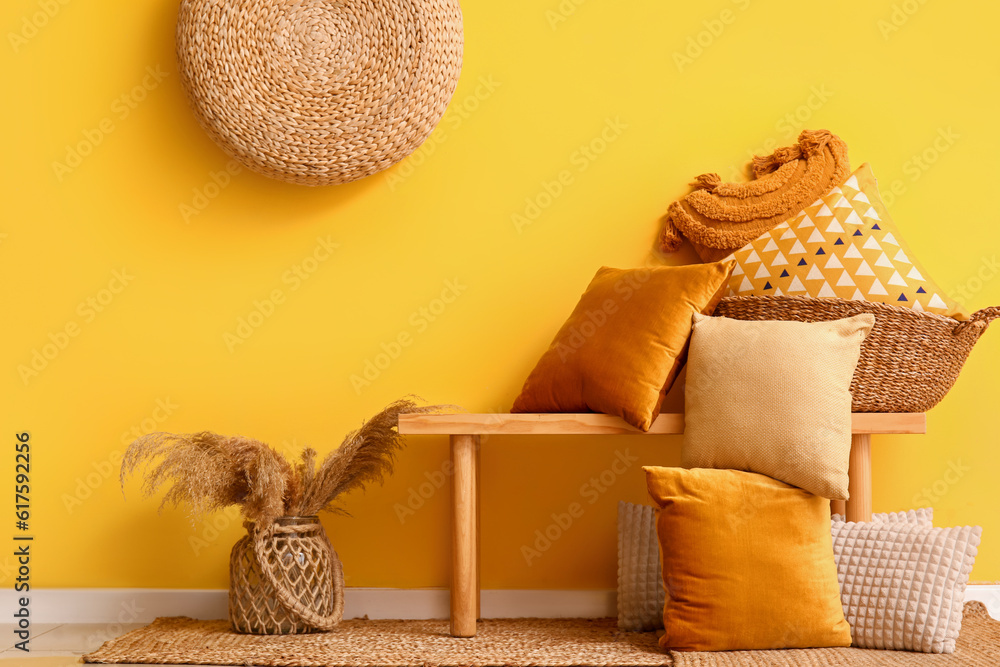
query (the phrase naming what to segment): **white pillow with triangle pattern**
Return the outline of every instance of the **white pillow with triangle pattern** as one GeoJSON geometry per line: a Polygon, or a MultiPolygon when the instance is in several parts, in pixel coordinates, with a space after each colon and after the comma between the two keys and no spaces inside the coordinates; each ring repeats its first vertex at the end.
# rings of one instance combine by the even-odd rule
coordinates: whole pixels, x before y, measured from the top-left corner
{"type": "Polygon", "coordinates": [[[765,295],[790,295],[865,300],[927,311],[963,320],[968,318],[967,311],[929,278],[927,272],[912,255],[891,219],[880,197],[874,175],[866,162],[843,185],[836,187],[790,220],[780,224],[734,254],[737,264],[730,280],[730,296],[765,295]]]}

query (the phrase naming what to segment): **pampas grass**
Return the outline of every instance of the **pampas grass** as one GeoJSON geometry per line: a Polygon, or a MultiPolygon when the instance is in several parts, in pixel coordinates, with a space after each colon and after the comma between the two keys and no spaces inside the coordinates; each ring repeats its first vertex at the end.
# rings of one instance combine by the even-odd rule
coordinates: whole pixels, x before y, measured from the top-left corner
{"type": "Polygon", "coordinates": [[[281,516],[311,516],[323,511],[345,513],[337,502],[341,495],[377,482],[381,484],[392,471],[395,456],[404,442],[396,426],[400,414],[432,412],[445,406],[419,406],[411,399],[402,399],[392,403],[345,437],[340,447],[329,454],[318,465],[316,450],[307,447],[294,465],[264,442],[240,436],[227,437],[209,432],[186,434],[152,433],[135,440],[126,451],[121,468],[121,483],[138,469],[145,469],[142,494],[152,497],[162,486],[170,484],[160,506],[188,505],[194,515],[198,516],[233,505],[239,505],[245,519],[265,526],[281,516]]]}

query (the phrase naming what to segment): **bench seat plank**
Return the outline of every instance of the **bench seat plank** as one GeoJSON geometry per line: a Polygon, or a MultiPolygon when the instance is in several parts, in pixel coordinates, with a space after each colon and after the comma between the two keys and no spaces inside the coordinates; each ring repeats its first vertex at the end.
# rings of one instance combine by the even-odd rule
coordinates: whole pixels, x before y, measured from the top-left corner
{"type": "MultiPolygon", "coordinates": [[[[558,414],[448,413],[444,414],[404,414],[399,417],[399,431],[404,434],[473,435],[503,434],[520,435],[674,435],[683,433],[685,416],[681,413],[667,413],[659,415],[648,432],[642,432],[615,416],[591,413],[558,414]]],[[[853,434],[922,434],[926,432],[925,413],[853,413],[853,434]]]]}

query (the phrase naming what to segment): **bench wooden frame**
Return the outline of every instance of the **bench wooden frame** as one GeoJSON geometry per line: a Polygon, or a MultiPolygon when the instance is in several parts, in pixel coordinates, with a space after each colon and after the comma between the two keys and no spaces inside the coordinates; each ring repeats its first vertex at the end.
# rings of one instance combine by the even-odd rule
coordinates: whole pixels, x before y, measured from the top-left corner
{"type": "MultiPolygon", "coordinates": [[[[478,492],[479,450],[482,435],[680,435],[684,429],[684,414],[660,414],[648,432],[639,431],[617,417],[601,414],[457,414],[409,414],[400,416],[398,424],[399,433],[413,435],[449,435],[453,469],[452,490],[452,537],[451,634],[457,637],[475,637],[479,606],[479,515],[478,492]]],[[[924,413],[854,413],[849,473],[849,501],[832,501],[832,510],[846,515],[848,521],[865,521],[871,518],[871,436],[875,434],[922,434],[927,431],[924,413]]]]}

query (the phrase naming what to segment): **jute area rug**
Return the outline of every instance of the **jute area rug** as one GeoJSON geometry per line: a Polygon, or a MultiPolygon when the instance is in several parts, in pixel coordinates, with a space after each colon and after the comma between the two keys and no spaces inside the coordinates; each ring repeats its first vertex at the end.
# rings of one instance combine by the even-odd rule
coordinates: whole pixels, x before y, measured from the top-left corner
{"type": "Polygon", "coordinates": [[[921,667],[1000,667],[1000,623],[990,618],[981,602],[966,603],[964,623],[955,654],[939,655],[848,648],[707,653],[664,653],[658,648],[656,634],[618,632],[615,619],[489,619],[481,621],[476,638],[459,640],[448,635],[448,621],[349,620],[330,633],[279,637],[240,635],[229,631],[228,621],[199,621],[183,617],[160,618],[150,625],[105,643],[99,650],[83,657],[87,662],[286,666],[291,667],[402,666],[411,667],[495,665],[509,667],[620,666],[673,665],[677,667],[921,667]]]}

